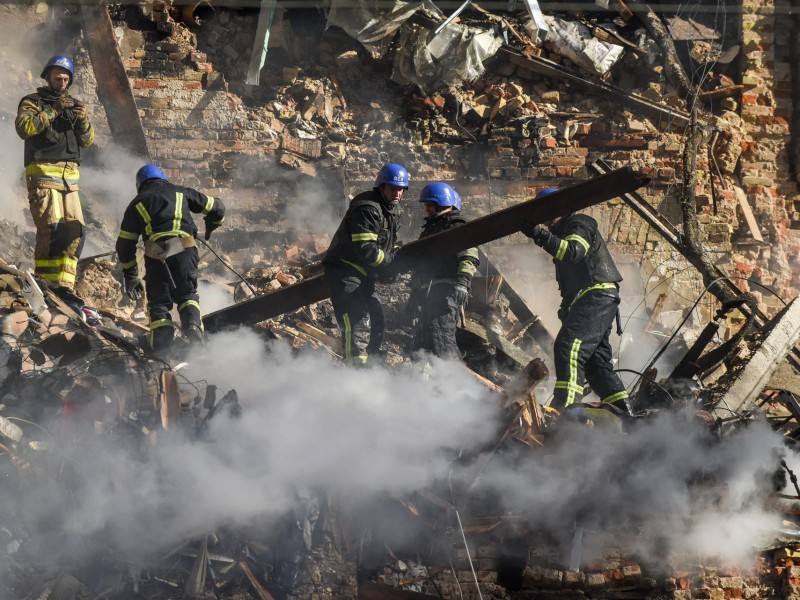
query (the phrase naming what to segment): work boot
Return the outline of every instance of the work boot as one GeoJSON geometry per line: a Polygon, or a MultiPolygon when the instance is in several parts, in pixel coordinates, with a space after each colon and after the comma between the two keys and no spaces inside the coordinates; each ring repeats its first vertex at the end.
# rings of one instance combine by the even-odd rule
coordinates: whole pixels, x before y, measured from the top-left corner
{"type": "Polygon", "coordinates": [[[610,403],[606,402],[592,403],[598,408],[607,410],[619,417],[624,418],[632,417],[632,413],[624,400],[619,400],[610,403]]]}
{"type": "Polygon", "coordinates": [[[185,339],[192,345],[199,345],[201,346],[205,344],[205,338],[202,329],[196,324],[192,323],[183,328],[182,332],[185,339]]]}

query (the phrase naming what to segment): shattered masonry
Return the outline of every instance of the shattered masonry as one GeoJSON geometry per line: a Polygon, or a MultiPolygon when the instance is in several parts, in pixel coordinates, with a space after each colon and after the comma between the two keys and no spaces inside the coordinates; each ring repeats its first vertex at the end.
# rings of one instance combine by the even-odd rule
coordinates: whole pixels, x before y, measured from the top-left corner
{"type": "MultiPolygon", "coordinates": [[[[412,2],[397,21],[364,31],[348,9],[276,8],[271,24],[267,62],[256,87],[245,86],[259,13],[212,2],[176,6],[158,1],[108,7],[149,154],[174,179],[235,201],[222,240],[223,258],[246,269],[247,282],[227,286],[235,301],[293,286],[316,275],[329,238],[320,222],[337,219],[348,193],[365,187],[388,156],[407,165],[415,182],[449,180],[468,201],[472,219],[518,204],[545,186],[577,184],[588,179],[597,158],[615,168],[629,165],[651,181],[638,192],[676,226],[688,106],[666,77],[655,42],[644,32],[630,40],[590,18],[581,23],[569,13],[542,16],[549,32],[529,22],[528,0],[511,12],[488,12],[475,3],[436,41],[432,29],[445,17],[433,2],[412,2]],[[314,219],[290,219],[292,204],[306,210],[324,205],[314,219]],[[391,45],[388,33],[397,32],[401,51],[391,45]]],[[[597,532],[575,524],[564,540],[542,533],[517,513],[499,514],[490,492],[480,486],[483,454],[475,478],[405,496],[381,498],[382,509],[417,536],[410,545],[381,531],[381,523],[363,523],[329,492],[297,490],[292,512],[270,528],[230,528],[196,535],[144,567],[111,548],[98,548],[97,569],[52,567],[9,507],[0,511],[0,537],[6,545],[0,564],[0,583],[15,597],[48,598],[360,598],[369,600],[588,598],[619,600],[795,598],[800,587],[795,496],[779,496],[766,485],[763,499],[788,520],[748,566],[735,569],[712,556],[648,556],[635,546],[636,531],[597,532]]],[[[733,309],[715,315],[710,306],[683,340],[691,356],[695,339],[732,341],[718,362],[712,351],[680,366],[719,396],[735,389],[743,400],[735,417],[715,410],[721,397],[713,396],[688,419],[710,445],[732,439],[764,418],[791,445],[800,435],[800,406],[790,390],[770,390],[759,377],[790,354],[799,334],[793,301],[799,290],[798,130],[792,95],[800,76],[791,42],[798,35],[798,17],[786,18],[790,2],[743,0],[732,30],[741,32],[741,51],[722,66],[701,94],[702,120],[709,133],[699,151],[697,200],[707,251],[736,286],[752,293],[758,309],[773,319],[760,330],[733,309]],[[773,288],[779,299],[756,285],[773,288]]],[[[48,290],[33,296],[23,269],[0,266],[1,354],[3,474],[22,495],[64,470],[58,443],[72,449],[96,435],[129,444],[145,457],[179,431],[203,441],[214,419],[241,417],[237,391],[186,380],[178,370],[138,353],[135,339],[144,333],[141,306],[118,304],[120,285],[111,256],[82,262],[77,290],[100,314],[64,302],[48,290]],[[47,420],[59,425],[57,444],[34,425],[47,420]]],[[[498,267],[491,267],[473,301],[465,328],[475,348],[489,347],[504,368],[476,375],[497,403],[503,427],[489,445],[528,463],[559,447],[556,416],[536,398],[547,376],[548,333],[498,267]]],[[[685,308],[682,285],[698,296],[703,286],[682,257],[619,198],[591,208],[620,260],[638,266],[648,297],[648,334],[665,336],[685,308]]],[[[291,347],[342,356],[328,304],[322,302],[263,324],[258,331],[291,347]]],[[[701,65],[740,39],[689,19],[668,20],[670,34],[701,65]]],[[[85,39],[76,39],[77,96],[96,100],[106,82],[96,81],[85,39]]],[[[677,388],[643,384],[638,392],[649,417],[674,404],[677,388]]],[[[717,494],[722,513],[726,500],[716,473],[687,474],[687,487],[699,496],[717,494]]],[[[23,227],[4,222],[6,258],[23,263],[28,252],[23,227]]],[[[386,362],[403,365],[408,333],[399,326],[386,362]]],[[[100,147],[113,138],[102,103],[94,102],[100,147]]],[[[47,23],[49,8],[18,6],[31,25],[47,23]]],[[[21,68],[3,54],[0,58],[21,90],[30,84],[21,68]]],[[[113,238],[98,209],[95,234],[99,246],[113,238]]],[[[396,322],[403,297],[388,291],[389,319],[396,322]]],[[[633,18],[625,3],[611,0],[612,18],[633,18]]],[[[616,432],[621,424],[597,414],[588,421],[616,432]]],[[[206,254],[206,273],[231,277],[206,254]]],[[[81,8],[49,7],[78,21],[81,8]]],[[[511,235],[497,256],[522,241],[511,235]]],[[[409,215],[405,238],[416,233],[409,215]]],[[[370,2],[351,3],[366,14],[370,2]]]]}

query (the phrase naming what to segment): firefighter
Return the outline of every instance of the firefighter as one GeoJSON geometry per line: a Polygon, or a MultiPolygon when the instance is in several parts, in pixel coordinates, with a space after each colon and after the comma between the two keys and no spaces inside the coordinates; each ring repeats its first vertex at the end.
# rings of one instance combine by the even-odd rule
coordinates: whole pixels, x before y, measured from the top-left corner
{"type": "Polygon", "coordinates": [[[73,82],[74,68],[72,60],[66,56],[56,55],[48,61],[40,74],[47,84],[21,99],[15,123],[16,131],[24,141],[24,162],[29,204],[36,230],[36,241],[34,253],[35,273],[58,288],[70,291],[74,288],[77,265],[84,241],[84,221],[78,190],[81,149],[91,145],[96,133],[89,119],[88,106],[69,95],[69,88],[73,82]]]}
{"type": "Polygon", "coordinates": [[[363,192],[353,198],[324,258],[324,276],[330,290],[334,310],[342,335],[345,365],[366,366],[369,355],[379,354],[384,332],[384,312],[375,290],[376,279],[390,276],[389,268],[395,256],[400,202],[409,185],[409,174],[403,166],[390,162],[381,168],[372,190],[363,192]]]}
{"type": "MultiPolygon", "coordinates": [[[[562,300],[558,313],[562,325],[554,344],[554,354],[556,381],[552,406],[559,409],[579,406],[583,396],[583,387],[586,380],[605,404],[628,413],[628,394],[621,380],[613,368],[610,335],[615,317],[619,333],[618,307],[620,302],[619,287],[622,278],[593,218],[586,215],[572,213],[541,226],[528,221],[522,223],[522,232],[552,256],[562,300]]],[[[535,198],[543,198],[559,190],[552,186],[539,191],[535,198]]]]}
{"type": "Polygon", "coordinates": [[[192,188],[178,186],[169,182],[163,170],[155,165],[149,164],[140,168],[136,175],[137,194],[125,211],[116,245],[116,249],[123,272],[125,294],[134,301],[140,299],[144,286],[138,276],[136,257],[136,246],[140,235],[144,240],[146,297],[150,332],[147,343],[154,352],[167,349],[173,344],[174,326],[170,313],[174,303],[177,307],[184,335],[191,341],[203,341],[203,327],[197,290],[198,256],[196,237],[198,232],[190,213],[203,213],[205,223],[205,241],[223,223],[225,208],[221,199],[206,195],[192,188]]]}
{"type": "MultiPolygon", "coordinates": [[[[460,315],[469,298],[471,280],[479,264],[477,248],[470,248],[455,254],[430,258],[414,273],[410,305],[415,313],[421,313],[420,326],[417,336],[417,346],[441,358],[462,358],[456,342],[456,330],[460,315]]],[[[419,198],[427,215],[420,239],[459,226],[467,221],[460,215],[461,201],[459,194],[448,183],[436,182],[424,186],[419,198]]]]}

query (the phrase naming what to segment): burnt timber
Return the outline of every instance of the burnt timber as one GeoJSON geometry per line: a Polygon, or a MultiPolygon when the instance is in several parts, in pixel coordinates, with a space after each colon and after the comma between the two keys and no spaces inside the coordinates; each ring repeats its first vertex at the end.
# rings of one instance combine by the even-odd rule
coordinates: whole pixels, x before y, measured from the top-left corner
{"type": "MultiPolygon", "coordinates": [[[[587,181],[560,190],[544,199],[526,201],[472,221],[452,230],[442,232],[407,244],[398,251],[396,262],[400,271],[410,270],[433,251],[445,254],[454,253],[499,239],[519,231],[522,221],[526,220],[540,223],[571,213],[636,190],[645,185],[648,180],[635,174],[630,167],[623,167],[587,181]]],[[[257,297],[209,314],[204,319],[205,330],[212,333],[227,328],[258,323],[298,309],[329,297],[329,291],[321,274],[269,294],[257,297]]]]}

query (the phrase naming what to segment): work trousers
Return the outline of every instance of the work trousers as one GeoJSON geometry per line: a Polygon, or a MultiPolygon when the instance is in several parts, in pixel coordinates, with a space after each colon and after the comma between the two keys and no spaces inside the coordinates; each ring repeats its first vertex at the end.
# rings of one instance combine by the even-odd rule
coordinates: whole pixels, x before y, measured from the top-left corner
{"type": "Polygon", "coordinates": [[[422,311],[416,343],[417,348],[425,350],[443,359],[461,358],[461,354],[456,341],[456,331],[460,313],[460,308],[453,298],[453,285],[448,283],[438,283],[429,287],[422,303],[422,311]]]}
{"type": "Polygon", "coordinates": [[[348,365],[367,365],[369,354],[378,354],[384,337],[385,321],[383,309],[375,290],[375,283],[372,278],[363,276],[355,271],[343,268],[331,267],[326,265],[325,278],[328,285],[335,314],[341,333],[344,352],[344,362],[348,365]]]}
{"type": "MultiPolygon", "coordinates": [[[[56,285],[72,290],[75,284],[78,261],[84,240],[84,221],[78,191],[51,187],[43,187],[39,182],[28,180],[28,197],[30,209],[36,228],[36,242],[34,252],[35,273],[40,277],[56,285]]],[[[48,181],[47,186],[55,185],[48,181]]]]}
{"type": "Polygon", "coordinates": [[[556,374],[556,381],[552,406],[561,410],[582,400],[584,383],[588,381],[593,391],[605,402],[612,403],[619,402],[622,408],[628,395],[620,378],[613,369],[610,336],[620,300],[616,290],[595,290],[587,293],[578,299],[569,309],[554,343],[554,358],[556,374]]]}
{"type": "Polygon", "coordinates": [[[167,348],[172,344],[174,337],[174,325],[170,314],[174,304],[178,307],[182,329],[193,326],[203,330],[197,286],[199,257],[197,247],[190,247],[161,261],[147,256],[144,258],[147,307],[150,323],[150,344],[152,349],[157,350],[167,348]]]}

